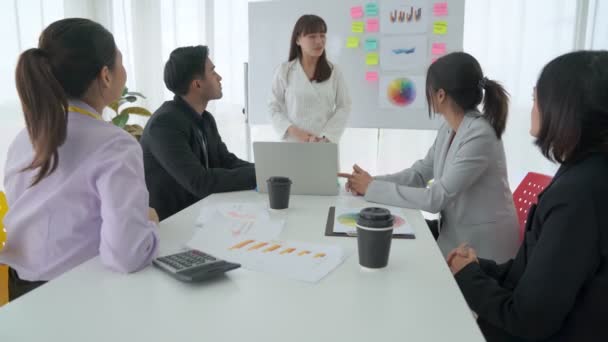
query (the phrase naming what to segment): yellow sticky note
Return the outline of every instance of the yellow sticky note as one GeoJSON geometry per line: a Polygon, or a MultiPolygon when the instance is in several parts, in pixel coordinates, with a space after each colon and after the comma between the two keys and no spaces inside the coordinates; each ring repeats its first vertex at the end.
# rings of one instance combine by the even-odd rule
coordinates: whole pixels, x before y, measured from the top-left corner
{"type": "Polygon", "coordinates": [[[366,56],[366,65],[378,65],[379,59],[379,54],[375,52],[371,52],[373,53],[368,53],[366,56]]]}
{"type": "Polygon", "coordinates": [[[356,21],[352,22],[352,32],[355,33],[363,33],[364,31],[364,22],[360,21],[356,21]]]}
{"type": "Polygon", "coordinates": [[[447,34],[447,22],[445,21],[435,21],[433,25],[433,33],[439,35],[443,35],[447,34]]]}
{"type": "Polygon", "coordinates": [[[346,44],[347,48],[357,48],[359,45],[359,38],[355,36],[353,36],[347,38],[347,42],[346,44]]]}

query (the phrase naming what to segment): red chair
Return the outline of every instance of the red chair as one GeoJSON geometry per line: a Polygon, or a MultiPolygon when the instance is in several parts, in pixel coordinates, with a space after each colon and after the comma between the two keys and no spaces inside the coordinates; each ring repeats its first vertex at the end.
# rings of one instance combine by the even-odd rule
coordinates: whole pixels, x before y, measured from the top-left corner
{"type": "Polygon", "coordinates": [[[518,219],[520,226],[520,241],[523,240],[524,233],[528,212],[531,205],[537,203],[537,197],[550,183],[553,177],[533,172],[529,172],[524,178],[513,193],[513,199],[518,217],[518,219]]]}

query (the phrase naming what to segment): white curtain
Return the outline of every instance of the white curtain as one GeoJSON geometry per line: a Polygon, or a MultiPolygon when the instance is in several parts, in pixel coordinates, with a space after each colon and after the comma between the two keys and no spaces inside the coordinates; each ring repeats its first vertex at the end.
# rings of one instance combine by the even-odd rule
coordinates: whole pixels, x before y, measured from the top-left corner
{"type": "Polygon", "coordinates": [[[592,0],[589,4],[588,18],[586,34],[586,47],[594,49],[608,49],[608,26],[606,23],[606,18],[608,18],[608,1],[602,0],[592,0]]]}
{"type": "MultiPolygon", "coordinates": [[[[11,0],[0,1],[0,32],[2,32],[2,44],[3,52],[0,56],[0,179],[3,179],[6,154],[10,143],[24,126],[24,122],[15,85],[14,71],[19,54],[24,50],[37,45],[38,37],[42,29],[50,23],[64,16],[64,2],[60,0],[11,0]]],[[[0,191],[4,186],[0,184],[0,191]]]]}
{"type": "MultiPolygon", "coordinates": [[[[127,87],[143,93],[149,98],[142,104],[153,111],[164,101],[173,97],[165,88],[162,75],[164,63],[173,49],[180,46],[202,44],[210,46],[211,57],[223,79],[224,97],[209,108],[216,118],[222,136],[232,151],[244,158],[250,148],[246,143],[247,130],[242,113],[244,105],[244,64],[248,57],[247,0],[0,0],[0,29],[3,34],[4,52],[0,58],[0,177],[3,177],[5,155],[10,141],[24,125],[14,85],[14,68],[19,52],[36,45],[38,36],[45,26],[58,18],[74,16],[88,17],[101,23],[113,32],[118,45],[123,53],[128,75],[127,87]]],[[[509,120],[504,140],[512,189],[528,170],[553,174],[557,167],[544,159],[533,145],[528,133],[532,88],[542,66],[559,54],[578,48],[606,49],[608,45],[608,26],[602,20],[608,13],[608,3],[597,0],[466,0],[464,50],[478,58],[487,76],[502,82],[511,95],[509,120]]],[[[434,139],[435,131],[426,131],[375,129],[347,129],[341,144],[341,167],[346,172],[355,161],[374,174],[392,172],[405,168],[424,155],[434,139]]],[[[251,130],[252,140],[275,140],[274,131],[268,126],[253,126],[251,130]]],[[[134,117],[132,121],[144,125],[146,120],[134,117]]]]}
{"type": "MultiPolygon", "coordinates": [[[[222,1],[203,0],[113,0],[112,28],[119,47],[129,62],[127,87],[143,93],[148,97],[144,104],[153,111],[164,101],[170,99],[174,96],[165,88],[163,80],[163,67],[172,50],[180,46],[207,45],[210,49],[210,56],[223,80],[223,98],[210,104],[209,110],[214,114],[223,138],[231,150],[244,159],[246,155],[246,147],[244,117],[242,113],[244,106],[243,66],[247,59],[248,50],[247,27],[247,0],[222,1]],[[238,22],[243,24],[234,25],[238,22]]],[[[133,117],[132,122],[144,125],[145,119],[133,117]]]]}

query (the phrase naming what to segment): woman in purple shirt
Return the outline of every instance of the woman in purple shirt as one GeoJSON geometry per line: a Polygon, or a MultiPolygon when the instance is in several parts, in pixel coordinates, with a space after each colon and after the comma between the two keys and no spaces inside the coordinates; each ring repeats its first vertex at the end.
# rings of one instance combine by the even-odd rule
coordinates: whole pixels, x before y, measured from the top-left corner
{"type": "Polygon", "coordinates": [[[86,19],[72,18],[54,22],[43,31],[39,39],[39,47],[30,49],[21,54],[16,68],[16,83],[27,126],[13,141],[8,152],[4,184],[9,205],[9,210],[4,220],[8,238],[4,251],[0,255],[0,263],[9,265],[9,299],[14,299],[45,282],[51,280],[87,260],[98,255],[104,264],[118,272],[131,272],[139,270],[150,264],[158,250],[157,217],[153,209],[148,208],[148,194],[145,183],[141,148],[135,139],[119,128],[101,120],[101,113],[104,107],[120,96],[126,81],[126,73],[112,34],[99,24],[86,19]]]}

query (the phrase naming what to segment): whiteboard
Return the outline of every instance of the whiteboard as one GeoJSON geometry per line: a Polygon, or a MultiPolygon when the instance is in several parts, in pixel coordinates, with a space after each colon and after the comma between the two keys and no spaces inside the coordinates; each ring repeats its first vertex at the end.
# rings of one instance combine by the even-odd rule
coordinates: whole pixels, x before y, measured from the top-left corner
{"type": "Polygon", "coordinates": [[[348,127],[371,128],[438,129],[440,118],[429,119],[425,95],[426,70],[434,58],[444,53],[462,50],[462,43],[464,19],[464,0],[433,1],[429,0],[389,0],[367,1],[345,0],[280,0],[280,1],[249,2],[249,52],[247,73],[247,109],[250,124],[270,124],[268,104],[271,99],[271,86],[276,68],[282,63],[287,61],[291,34],[296,21],[302,14],[316,14],[326,21],[328,28],[326,50],[329,61],[338,65],[344,75],[352,101],[352,108],[348,127]],[[408,17],[419,8],[423,10],[419,20],[413,19],[400,21],[404,14],[408,17]],[[365,33],[352,33],[353,22],[363,22],[365,33]],[[377,53],[378,65],[365,65],[370,53],[377,53]],[[357,48],[347,48],[347,39],[355,37],[360,42],[357,48]],[[372,31],[374,19],[378,22],[379,32],[368,32],[368,26],[372,31]],[[357,16],[358,9],[363,9],[363,17],[352,18],[351,11],[357,16]],[[369,73],[371,80],[365,80],[368,72],[377,72],[377,80],[369,73]],[[434,34],[436,28],[440,33],[447,29],[446,34],[434,34]],[[391,22],[391,14],[396,14],[397,19],[391,22]],[[409,53],[414,48],[417,56],[409,53]],[[374,6],[377,10],[377,15],[373,15],[374,6]],[[370,26],[367,19],[372,19],[370,26]],[[371,51],[365,50],[376,47],[371,51]]]}

